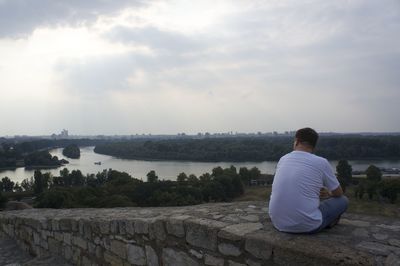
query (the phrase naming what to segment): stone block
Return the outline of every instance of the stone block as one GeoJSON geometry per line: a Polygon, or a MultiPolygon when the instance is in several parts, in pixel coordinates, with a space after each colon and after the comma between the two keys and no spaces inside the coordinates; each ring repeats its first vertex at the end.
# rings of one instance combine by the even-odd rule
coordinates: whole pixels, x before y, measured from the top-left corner
{"type": "Polygon", "coordinates": [[[72,248],[69,246],[64,246],[63,250],[64,258],[69,261],[70,260],[72,259],[72,248]]]}
{"type": "Polygon", "coordinates": [[[92,234],[92,227],[90,221],[83,221],[83,234],[86,239],[91,240],[92,234]]]}
{"type": "Polygon", "coordinates": [[[128,260],[131,264],[140,265],[147,265],[146,262],[146,257],[145,252],[143,248],[139,246],[128,244],[127,246],[128,260]]]}
{"type": "Polygon", "coordinates": [[[164,241],[166,238],[166,234],[163,220],[159,219],[153,219],[149,224],[149,235],[150,239],[155,239],[159,241],[164,241]]]}
{"type": "Polygon", "coordinates": [[[115,234],[114,235],[119,233],[118,226],[118,221],[116,220],[114,220],[110,222],[110,228],[111,234],[115,234]]]}
{"type": "Polygon", "coordinates": [[[81,259],[81,252],[80,248],[76,247],[72,247],[72,260],[75,264],[79,264],[79,263],[81,259]]]}
{"type": "Polygon", "coordinates": [[[242,254],[242,251],[237,247],[229,243],[221,243],[218,245],[218,249],[220,253],[226,256],[232,256],[236,257],[242,254]]]}
{"type": "Polygon", "coordinates": [[[174,216],[167,219],[166,224],[167,231],[168,233],[177,237],[183,237],[185,236],[184,221],[190,218],[192,216],[184,215],[180,215],[178,216],[174,216]]]}
{"type": "Polygon", "coordinates": [[[62,246],[60,242],[53,238],[49,237],[48,239],[49,251],[54,254],[59,255],[62,253],[62,246]]]}
{"type": "Polygon", "coordinates": [[[268,241],[269,239],[268,233],[264,232],[260,232],[256,233],[253,233],[247,236],[245,242],[245,250],[257,258],[266,260],[270,259],[270,258],[272,254],[272,246],[270,242],[268,241]]]}
{"type": "Polygon", "coordinates": [[[261,229],[263,227],[261,223],[242,223],[238,224],[230,225],[222,229],[221,230],[218,234],[219,237],[224,239],[233,240],[231,241],[241,240],[243,237],[245,235],[261,229]]]}
{"type": "Polygon", "coordinates": [[[393,253],[389,255],[385,260],[384,265],[387,266],[400,266],[400,257],[395,255],[395,253],[394,255],[393,253]]]}
{"type": "Polygon", "coordinates": [[[54,232],[54,237],[56,240],[61,242],[62,240],[63,242],[63,234],[60,232],[54,232]]]}
{"type": "Polygon", "coordinates": [[[100,246],[96,246],[95,255],[97,258],[102,259],[103,259],[103,257],[104,249],[100,246]]]}
{"type": "Polygon", "coordinates": [[[206,219],[190,219],[185,221],[186,233],[186,241],[190,244],[196,247],[200,247],[209,250],[216,251],[217,247],[217,237],[218,231],[222,228],[227,226],[228,224],[222,222],[206,219]]]}
{"type": "Polygon", "coordinates": [[[61,231],[72,231],[72,229],[71,220],[68,218],[63,218],[59,220],[59,227],[61,231]]]}
{"type": "Polygon", "coordinates": [[[59,221],[55,219],[52,219],[51,222],[51,226],[53,231],[58,231],[60,230],[59,225],[59,221]]]}
{"type": "Polygon", "coordinates": [[[87,257],[86,256],[82,256],[81,261],[82,265],[89,265],[87,266],[91,265],[92,266],[91,260],[87,257]]]}
{"type": "Polygon", "coordinates": [[[100,234],[106,235],[110,233],[110,222],[108,221],[100,220],[102,221],[97,221],[96,223],[96,227],[97,227],[100,234]]]}
{"type": "Polygon", "coordinates": [[[64,234],[63,232],[63,242],[68,245],[71,245],[72,243],[71,238],[72,240],[72,236],[71,233],[69,233],[65,232],[64,234]]]}
{"type": "Polygon", "coordinates": [[[79,225],[77,220],[72,219],[70,220],[71,226],[71,230],[74,232],[78,232],[79,230],[79,225]]]}
{"type": "Polygon", "coordinates": [[[123,265],[124,261],[122,259],[108,251],[105,251],[104,254],[104,260],[110,264],[112,266],[119,266],[123,265]]]}
{"type": "Polygon", "coordinates": [[[229,259],[228,264],[230,266],[248,266],[245,264],[241,263],[230,260],[229,259]]]}
{"type": "Polygon", "coordinates": [[[203,257],[203,253],[193,249],[190,249],[189,252],[190,254],[198,259],[202,259],[203,257]]]}
{"type": "Polygon", "coordinates": [[[400,247],[400,240],[398,239],[389,239],[388,241],[389,245],[397,247],[400,247]]]}
{"type": "Polygon", "coordinates": [[[246,262],[247,265],[250,266],[261,266],[263,265],[259,262],[253,261],[255,260],[247,259],[246,262]]]}
{"type": "Polygon", "coordinates": [[[118,256],[123,259],[126,259],[127,257],[127,252],[126,245],[124,242],[117,240],[111,240],[110,243],[110,251],[117,255],[118,256]]]}
{"type": "Polygon", "coordinates": [[[359,249],[364,250],[373,254],[386,256],[390,254],[391,252],[391,248],[389,245],[385,245],[380,243],[374,242],[363,241],[356,246],[359,249]]]}
{"type": "Polygon", "coordinates": [[[157,253],[156,252],[150,245],[146,245],[145,248],[146,257],[147,263],[148,266],[159,266],[158,257],[157,253]]]}
{"type": "Polygon", "coordinates": [[[126,220],[125,223],[125,229],[127,234],[131,236],[134,236],[135,232],[134,225],[134,221],[128,220],[126,220]]]}
{"type": "Polygon", "coordinates": [[[49,249],[47,239],[46,240],[42,239],[41,238],[40,245],[43,249],[48,250],[49,249]]]}
{"type": "Polygon", "coordinates": [[[118,223],[119,234],[121,235],[125,235],[127,233],[126,228],[127,221],[125,220],[119,220],[118,223]]]}
{"type": "Polygon", "coordinates": [[[145,219],[136,219],[134,223],[135,233],[140,234],[148,234],[149,232],[149,221],[145,219]]]}
{"type": "Polygon", "coordinates": [[[164,248],[162,252],[162,257],[163,265],[166,266],[187,266],[189,265],[194,266],[198,266],[200,265],[196,260],[192,259],[189,255],[182,251],[176,251],[170,248],[164,248]]]}
{"type": "Polygon", "coordinates": [[[38,233],[34,232],[33,235],[34,244],[36,245],[40,245],[40,235],[38,233]]]}
{"type": "Polygon", "coordinates": [[[223,266],[224,264],[224,259],[222,258],[218,258],[208,254],[206,254],[204,259],[205,265],[216,266],[223,266]]]}
{"type": "Polygon", "coordinates": [[[73,239],[73,245],[77,246],[85,250],[87,250],[87,241],[84,239],[78,236],[74,236],[73,239]]]}

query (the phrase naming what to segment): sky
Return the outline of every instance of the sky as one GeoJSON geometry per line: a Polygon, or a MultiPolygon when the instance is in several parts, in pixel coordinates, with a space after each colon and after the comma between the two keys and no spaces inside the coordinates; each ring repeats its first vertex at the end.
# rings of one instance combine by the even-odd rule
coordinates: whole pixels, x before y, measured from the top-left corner
{"type": "Polygon", "coordinates": [[[339,0],[335,1],[315,0],[272,0],[266,1],[226,0],[94,0],[90,1],[70,0],[0,0],[0,135],[43,135],[60,132],[64,127],[72,134],[90,135],[103,134],[166,134],[208,132],[264,132],[293,130],[307,126],[327,132],[400,132],[400,0],[339,0]]]}

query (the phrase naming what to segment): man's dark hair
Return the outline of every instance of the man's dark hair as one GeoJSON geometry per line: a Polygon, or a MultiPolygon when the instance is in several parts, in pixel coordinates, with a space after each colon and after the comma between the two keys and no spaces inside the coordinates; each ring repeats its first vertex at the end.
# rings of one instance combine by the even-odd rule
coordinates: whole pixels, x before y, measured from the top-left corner
{"type": "Polygon", "coordinates": [[[318,140],[319,135],[318,134],[314,129],[308,127],[306,128],[298,129],[295,135],[296,138],[300,143],[308,145],[314,148],[315,148],[316,145],[318,140]]]}

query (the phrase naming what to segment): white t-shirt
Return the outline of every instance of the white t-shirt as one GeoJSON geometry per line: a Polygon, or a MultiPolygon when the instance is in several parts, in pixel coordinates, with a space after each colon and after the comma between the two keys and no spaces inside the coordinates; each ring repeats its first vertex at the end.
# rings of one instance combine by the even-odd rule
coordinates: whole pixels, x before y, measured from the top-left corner
{"type": "Polygon", "coordinates": [[[319,209],[319,205],[320,201],[319,197],[321,188],[324,187],[331,191],[339,188],[339,183],[328,161],[323,158],[307,152],[299,151],[294,151],[280,158],[278,163],[273,183],[269,206],[269,214],[273,224],[278,230],[288,232],[309,232],[319,227],[322,222],[322,215],[319,209]]]}

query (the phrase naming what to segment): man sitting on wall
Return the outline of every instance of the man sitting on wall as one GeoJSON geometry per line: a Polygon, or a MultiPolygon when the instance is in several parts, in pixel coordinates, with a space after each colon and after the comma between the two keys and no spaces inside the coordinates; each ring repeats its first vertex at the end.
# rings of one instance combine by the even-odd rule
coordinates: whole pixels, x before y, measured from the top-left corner
{"type": "Polygon", "coordinates": [[[273,224],[279,231],[298,233],[315,233],[333,226],[338,222],[341,215],[347,209],[348,203],[347,197],[343,196],[343,191],[329,163],[326,159],[313,154],[318,139],[318,135],[316,131],[310,128],[303,128],[296,132],[294,144],[294,150],[280,159],[278,163],[273,183],[269,206],[269,214],[273,224]],[[320,202],[320,199],[327,198],[320,202]]]}

